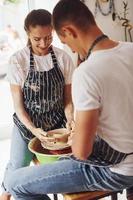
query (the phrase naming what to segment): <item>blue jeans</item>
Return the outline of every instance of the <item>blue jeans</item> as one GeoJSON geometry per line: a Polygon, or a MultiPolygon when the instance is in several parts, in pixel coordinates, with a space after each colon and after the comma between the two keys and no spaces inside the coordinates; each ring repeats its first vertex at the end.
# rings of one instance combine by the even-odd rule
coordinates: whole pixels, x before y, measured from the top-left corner
{"type": "Polygon", "coordinates": [[[3,192],[8,193],[7,184],[8,186],[8,180],[12,172],[19,168],[27,166],[29,166],[31,161],[33,158],[34,154],[31,153],[28,148],[28,143],[29,141],[24,139],[21,135],[17,127],[15,125],[12,132],[11,144],[10,157],[10,159],[7,165],[5,172],[4,180],[2,185],[3,187],[3,192]]]}
{"type": "Polygon", "coordinates": [[[47,164],[38,166],[26,167],[19,169],[15,170],[10,177],[8,181],[8,188],[11,194],[14,196],[15,200],[47,200],[46,194],[51,193],[67,193],[84,191],[105,190],[111,190],[115,191],[122,190],[129,187],[133,184],[133,176],[126,176],[117,174],[110,171],[108,167],[100,167],[88,164],[75,160],[71,158],[65,158],[67,159],[57,161],[51,164],[47,164]]]}

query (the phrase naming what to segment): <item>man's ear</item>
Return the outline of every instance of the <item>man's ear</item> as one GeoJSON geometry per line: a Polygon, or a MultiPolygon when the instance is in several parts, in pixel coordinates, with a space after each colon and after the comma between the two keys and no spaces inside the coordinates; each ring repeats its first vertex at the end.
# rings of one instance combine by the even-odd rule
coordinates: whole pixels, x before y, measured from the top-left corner
{"type": "Polygon", "coordinates": [[[62,32],[64,36],[70,36],[68,37],[72,36],[73,38],[77,38],[77,34],[76,29],[75,29],[71,26],[65,26],[62,28],[62,32]]]}

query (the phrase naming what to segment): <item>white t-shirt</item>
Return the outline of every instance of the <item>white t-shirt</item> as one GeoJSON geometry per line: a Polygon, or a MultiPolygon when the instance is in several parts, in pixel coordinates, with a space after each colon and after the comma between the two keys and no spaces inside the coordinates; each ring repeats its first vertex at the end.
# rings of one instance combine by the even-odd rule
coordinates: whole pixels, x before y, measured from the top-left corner
{"type": "MultiPolygon", "coordinates": [[[[109,144],[113,148],[121,152],[128,153],[133,152],[133,43],[128,43],[120,42],[116,47],[111,49],[92,52],[89,58],[76,69],[73,75],[72,88],[72,93],[74,105],[76,110],[80,110],[85,111],[99,108],[101,112],[100,113],[98,129],[97,134],[109,144]]],[[[121,174],[128,175],[133,175],[133,155],[129,155],[124,161],[119,164],[115,165],[111,170],[121,174]]]]}
{"type": "MultiPolygon", "coordinates": [[[[30,68],[30,51],[28,47],[26,47],[21,50],[15,53],[10,59],[10,64],[8,70],[7,77],[8,81],[12,84],[20,85],[22,88],[27,75],[30,68]]],[[[59,66],[63,74],[65,80],[65,84],[71,84],[72,75],[74,70],[74,66],[72,61],[69,55],[64,51],[56,47],[53,47],[53,49],[59,64],[59,66]]],[[[53,64],[52,58],[50,53],[48,54],[43,56],[39,56],[34,54],[35,66],[36,70],[41,71],[47,71],[54,67],[53,64]]]]}

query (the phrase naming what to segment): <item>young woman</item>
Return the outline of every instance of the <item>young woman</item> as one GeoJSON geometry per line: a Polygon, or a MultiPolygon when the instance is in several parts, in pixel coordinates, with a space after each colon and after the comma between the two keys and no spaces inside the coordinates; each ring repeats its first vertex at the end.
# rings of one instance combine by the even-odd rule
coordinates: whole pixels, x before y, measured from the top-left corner
{"type": "Polygon", "coordinates": [[[14,121],[14,125],[12,137],[11,152],[10,160],[6,169],[5,176],[3,183],[3,187],[4,191],[1,197],[2,200],[10,199],[10,195],[8,192],[7,183],[11,173],[15,169],[29,165],[34,155],[28,150],[28,143],[31,138],[36,136],[41,141],[45,140],[45,135],[46,131],[63,127],[71,125],[73,118],[73,111],[71,99],[71,79],[74,68],[70,57],[62,50],[51,45],[52,41],[52,37],[51,14],[47,11],[43,9],[36,10],[33,10],[26,16],[24,28],[28,36],[28,45],[23,49],[17,52],[11,57],[10,62],[11,63],[8,74],[8,80],[9,80],[14,104],[15,112],[13,116],[14,121]]]}

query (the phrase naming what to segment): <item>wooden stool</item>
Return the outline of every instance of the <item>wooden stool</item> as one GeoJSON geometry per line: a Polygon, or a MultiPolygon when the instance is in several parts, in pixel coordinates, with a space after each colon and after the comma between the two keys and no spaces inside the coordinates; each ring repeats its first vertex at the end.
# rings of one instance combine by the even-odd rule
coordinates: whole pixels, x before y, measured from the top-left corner
{"type": "Polygon", "coordinates": [[[100,199],[104,197],[111,196],[111,200],[117,200],[117,192],[107,191],[96,191],[92,192],[83,192],[79,193],[63,194],[63,196],[64,200],[96,200],[100,199]]]}

